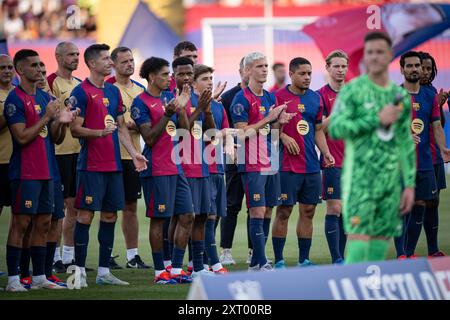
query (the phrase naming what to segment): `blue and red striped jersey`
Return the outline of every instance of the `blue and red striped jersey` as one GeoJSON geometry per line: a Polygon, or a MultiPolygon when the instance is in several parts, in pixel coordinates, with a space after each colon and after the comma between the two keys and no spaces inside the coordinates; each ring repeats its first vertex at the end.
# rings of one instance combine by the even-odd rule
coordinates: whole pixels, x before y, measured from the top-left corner
{"type": "MultiPolygon", "coordinates": [[[[98,88],[87,79],[74,88],[71,94],[71,102],[73,106],[81,110],[80,117],[84,118],[83,126],[90,129],[98,130],[102,130],[110,123],[116,123],[118,117],[123,114],[123,105],[121,95],[119,89],[115,86],[109,83],[105,82],[103,88],[98,88]]],[[[115,130],[113,133],[103,137],[88,139],[80,139],[81,149],[78,157],[77,170],[81,170],[99,172],[113,172],[122,171],[118,130],[115,130]]]]}
{"type": "MultiPolygon", "coordinates": [[[[275,106],[276,102],[275,96],[267,91],[263,89],[263,96],[256,96],[249,88],[245,88],[236,93],[231,106],[231,115],[234,124],[241,122],[245,122],[249,125],[255,124],[269,115],[270,107],[275,106]]],[[[278,167],[274,168],[271,164],[271,129],[270,124],[269,124],[258,130],[256,135],[245,140],[245,164],[238,164],[238,172],[271,172],[278,171],[278,167]]]]}
{"type": "MultiPolygon", "coordinates": [[[[174,149],[178,142],[172,138],[177,135],[177,127],[178,119],[177,114],[174,114],[166,125],[164,130],[155,143],[151,147],[146,144],[143,153],[148,160],[148,164],[147,169],[140,174],[141,177],[160,176],[177,175],[183,172],[179,161],[172,159],[175,155],[174,149]]],[[[164,90],[159,97],[152,96],[148,91],[144,91],[134,99],[131,109],[131,116],[138,127],[148,122],[152,126],[156,126],[164,115],[165,109],[165,103],[173,99],[173,93],[164,90]]]]}
{"type": "Polygon", "coordinates": [[[433,164],[430,135],[432,135],[431,126],[434,121],[440,121],[440,113],[437,95],[432,91],[421,86],[419,92],[416,94],[411,94],[412,106],[412,119],[411,128],[412,132],[419,135],[421,141],[416,147],[417,171],[433,170],[433,164]]]}
{"type": "Polygon", "coordinates": [[[303,95],[298,95],[293,93],[289,90],[290,84],[276,93],[277,105],[287,103],[287,107],[286,112],[291,113],[295,113],[295,116],[286,124],[282,128],[282,132],[295,139],[300,149],[300,155],[290,155],[285,148],[281,145],[280,158],[281,171],[287,171],[297,173],[315,173],[320,171],[320,162],[315,147],[315,125],[322,123],[323,111],[323,106],[319,95],[311,89],[307,89],[303,95]]]}
{"type": "MultiPolygon", "coordinates": [[[[38,136],[32,141],[26,145],[20,145],[12,136],[13,142],[13,150],[9,167],[9,176],[10,180],[48,180],[53,179],[56,173],[55,168],[51,165],[52,153],[54,157],[54,149],[52,148],[49,127],[49,123],[42,128],[38,136]]],[[[10,92],[5,102],[4,116],[9,127],[18,123],[24,123],[27,128],[36,124],[46,114],[46,106],[53,98],[47,93],[38,88],[35,95],[29,95],[19,86],[10,92]]]]}
{"type": "MultiPolygon", "coordinates": [[[[316,91],[320,96],[324,107],[323,110],[323,114],[325,117],[329,117],[333,108],[334,103],[336,99],[338,93],[335,91],[328,84],[316,91]]],[[[325,134],[327,144],[331,154],[335,158],[335,163],[334,167],[341,168],[343,163],[344,151],[344,140],[337,140],[333,139],[329,136],[327,132],[325,134]]],[[[322,155],[321,158],[321,164],[322,168],[325,168],[322,155]]]]}

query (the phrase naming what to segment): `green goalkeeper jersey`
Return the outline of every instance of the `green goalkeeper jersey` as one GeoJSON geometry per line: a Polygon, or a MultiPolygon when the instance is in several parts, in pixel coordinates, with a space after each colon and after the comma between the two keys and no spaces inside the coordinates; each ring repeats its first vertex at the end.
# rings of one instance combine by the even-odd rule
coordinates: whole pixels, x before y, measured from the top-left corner
{"type": "Polygon", "coordinates": [[[409,94],[401,87],[391,83],[386,87],[381,87],[372,82],[366,74],[355,79],[343,87],[339,93],[334,107],[330,117],[329,130],[330,136],[335,139],[343,139],[345,143],[345,151],[342,177],[343,207],[346,218],[346,228],[349,233],[357,233],[392,236],[399,233],[399,220],[395,218],[399,213],[399,206],[401,186],[414,188],[416,171],[415,148],[410,131],[411,115],[411,102],[409,94]],[[398,107],[403,109],[397,121],[388,128],[383,128],[380,123],[378,114],[385,105],[392,104],[399,93],[403,98],[398,107]]]}

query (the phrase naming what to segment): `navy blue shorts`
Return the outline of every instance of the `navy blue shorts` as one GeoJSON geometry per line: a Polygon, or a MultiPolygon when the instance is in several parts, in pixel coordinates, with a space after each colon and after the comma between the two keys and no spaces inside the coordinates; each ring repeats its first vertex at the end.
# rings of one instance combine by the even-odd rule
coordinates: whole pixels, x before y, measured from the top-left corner
{"type": "Polygon", "coordinates": [[[15,214],[23,214],[28,215],[53,213],[54,207],[54,180],[11,180],[12,206],[12,212],[15,214]]]}
{"type": "Polygon", "coordinates": [[[444,163],[440,163],[442,164],[436,164],[434,165],[434,169],[436,180],[438,190],[446,189],[446,183],[445,168],[444,163]]]}
{"type": "Polygon", "coordinates": [[[242,203],[245,193],[242,180],[242,173],[237,172],[237,169],[232,171],[226,171],[226,190],[227,210],[230,212],[240,212],[242,207],[242,203]]]}
{"type": "Polygon", "coordinates": [[[62,219],[65,217],[64,208],[64,192],[63,194],[64,187],[61,181],[54,181],[54,210],[52,214],[52,220],[57,220],[62,219]]]}
{"type": "Polygon", "coordinates": [[[294,206],[298,202],[302,204],[311,204],[315,205],[321,202],[321,177],[320,173],[314,173],[302,174],[290,172],[281,172],[281,197],[282,205],[289,206],[294,206]]]}
{"type": "Polygon", "coordinates": [[[123,210],[125,204],[123,180],[121,172],[101,172],[81,171],[77,171],[77,193],[75,201],[75,206],[77,209],[81,209],[93,211],[112,212],[123,210]]]}
{"type": "Polygon", "coordinates": [[[203,177],[201,178],[187,178],[191,191],[192,199],[194,207],[194,213],[197,215],[202,214],[206,214],[210,213],[211,207],[211,191],[210,187],[211,187],[210,177],[203,177]]]}
{"type": "Polygon", "coordinates": [[[250,172],[246,173],[242,173],[242,179],[245,191],[247,207],[249,208],[258,207],[274,207],[280,205],[280,174],[278,173],[271,175],[262,174],[259,172],[250,172]]]}
{"type": "Polygon", "coordinates": [[[170,175],[168,176],[158,176],[141,178],[141,182],[143,189],[144,197],[146,205],[146,216],[150,218],[169,218],[173,215],[177,215],[191,213],[194,211],[191,193],[188,182],[184,175],[170,175]]]}
{"type": "Polygon", "coordinates": [[[342,168],[326,168],[322,170],[322,200],[341,200],[341,176],[342,168]]]}
{"type": "Polygon", "coordinates": [[[221,217],[226,216],[226,200],[225,183],[223,174],[210,174],[210,181],[211,187],[210,185],[211,195],[211,208],[209,212],[211,214],[217,215],[221,217]]]}
{"type": "Polygon", "coordinates": [[[416,176],[415,200],[432,200],[438,198],[438,189],[436,183],[436,178],[434,170],[429,170],[425,171],[417,171],[416,176]]]}

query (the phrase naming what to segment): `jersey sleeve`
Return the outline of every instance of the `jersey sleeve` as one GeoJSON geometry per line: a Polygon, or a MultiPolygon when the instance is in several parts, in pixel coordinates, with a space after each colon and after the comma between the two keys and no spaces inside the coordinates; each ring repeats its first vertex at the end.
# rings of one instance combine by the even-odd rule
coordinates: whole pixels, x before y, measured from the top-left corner
{"type": "Polygon", "coordinates": [[[324,106],[323,101],[320,95],[321,94],[318,94],[319,100],[319,108],[315,121],[316,124],[321,124],[324,112],[324,106]]]}
{"type": "Polygon", "coordinates": [[[115,87],[116,91],[116,92],[118,96],[117,116],[120,116],[124,114],[125,112],[125,110],[123,102],[122,95],[120,91],[117,87],[115,87]]]}
{"type": "Polygon", "coordinates": [[[131,117],[135,122],[138,127],[146,123],[150,123],[151,124],[150,112],[149,110],[142,100],[138,97],[136,97],[133,101],[131,108],[131,117]]]}
{"type": "Polygon", "coordinates": [[[233,123],[244,122],[248,122],[249,103],[241,91],[241,92],[236,95],[233,100],[231,106],[231,115],[233,123]]]}
{"type": "Polygon", "coordinates": [[[370,109],[361,117],[355,117],[356,104],[353,98],[354,93],[352,91],[354,87],[359,84],[354,82],[353,84],[350,84],[343,87],[338,96],[330,116],[329,131],[331,138],[336,139],[343,139],[352,138],[365,133],[370,132],[380,126],[378,114],[372,111],[374,108],[370,109]]]}
{"type": "Polygon", "coordinates": [[[79,108],[80,110],[80,117],[84,118],[86,114],[86,109],[88,101],[87,95],[81,86],[82,85],[79,85],[75,87],[71,93],[69,100],[69,102],[71,105],[73,109],[79,108]]]}
{"type": "Polygon", "coordinates": [[[22,101],[15,95],[10,93],[5,101],[4,106],[4,115],[8,126],[18,123],[26,123],[25,110],[25,108],[22,101]]]}
{"type": "Polygon", "coordinates": [[[221,129],[230,128],[229,123],[226,111],[224,107],[222,105],[222,111],[223,113],[222,118],[222,122],[221,129]]]}
{"type": "Polygon", "coordinates": [[[400,125],[397,126],[395,135],[400,157],[400,163],[404,186],[411,188],[415,187],[416,167],[416,148],[411,135],[410,124],[412,105],[410,95],[405,92],[405,97],[403,101],[403,112],[401,118],[399,119],[400,125]]]}
{"type": "Polygon", "coordinates": [[[435,95],[433,101],[431,116],[430,123],[432,123],[436,121],[440,121],[441,119],[441,111],[439,105],[438,99],[438,95],[435,95]]]}

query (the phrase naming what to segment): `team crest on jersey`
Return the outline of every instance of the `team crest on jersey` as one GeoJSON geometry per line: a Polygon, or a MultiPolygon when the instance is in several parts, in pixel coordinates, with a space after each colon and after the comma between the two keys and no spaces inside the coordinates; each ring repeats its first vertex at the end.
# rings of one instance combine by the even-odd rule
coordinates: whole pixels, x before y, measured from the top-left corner
{"type": "Polygon", "coordinates": [[[196,108],[194,107],[190,107],[190,112],[191,114],[195,112],[196,108]]]}
{"type": "Polygon", "coordinates": [[[168,135],[172,137],[177,136],[175,135],[177,134],[176,127],[173,121],[168,121],[168,122],[166,126],[166,131],[168,135]]]}
{"type": "Polygon", "coordinates": [[[260,201],[261,197],[260,194],[253,194],[253,200],[256,201],[260,201]]]}
{"type": "Polygon", "coordinates": [[[412,106],[415,111],[419,111],[420,109],[420,104],[416,102],[415,101],[412,105],[412,106]]]}
{"type": "Polygon", "coordinates": [[[115,124],[115,122],[114,118],[110,115],[109,114],[105,116],[104,121],[105,127],[106,127],[111,124],[115,124]]]}
{"type": "Polygon", "coordinates": [[[6,106],[6,114],[10,117],[11,117],[15,114],[16,110],[16,106],[13,104],[11,103],[6,106]]]}
{"type": "Polygon", "coordinates": [[[42,138],[46,138],[48,134],[48,131],[47,126],[43,126],[45,127],[42,127],[39,133],[39,134],[42,138]]]}
{"type": "Polygon", "coordinates": [[[334,193],[334,188],[332,187],[328,187],[327,189],[327,193],[330,194],[330,195],[334,193]]]}
{"type": "Polygon", "coordinates": [[[296,127],[299,134],[303,136],[308,134],[309,132],[309,126],[308,122],[304,120],[299,120],[296,127]]]}
{"type": "Polygon", "coordinates": [[[424,129],[424,124],[422,120],[418,118],[417,118],[413,120],[411,124],[411,129],[413,133],[418,134],[422,133],[424,129]]]}
{"type": "Polygon", "coordinates": [[[289,200],[288,199],[288,195],[286,194],[281,194],[280,200],[285,201],[289,200]]]}
{"type": "Polygon", "coordinates": [[[161,213],[166,211],[166,206],[163,204],[162,204],[158,206],[158,211],[161,212],[161,213]]]}
{"type": "Polygon", "coordinates": [[[42,110],[40,105],[35,105],[34,108],[36,112],[40,114],[42,110]]]}
{"type": "Polygon", "coordinates": [[[351,217],[350,221],[351,225],[355,226],[360,224],[361,222],[361,221],[360,217],[356,216],[352,216],[354,217],[351,217]]]}
{"type": "Polygon", "coordinates": [[[200,140],[202,136],[202,127],[196,122],[192,128],[191,130],[191,134],[196,140],[200,140]]]}
{"type": "Polygon", "coordinates": [[[109,99],[107,98],[103,98],[102,101],[105,107],[108,107],[110,103],[109,104],[109,99]]]}
{"type": "Polygon", "coordinates": [[[91,196],[86,196],[85,199],[85,203],[89,205],[92,204],[93,200],[93,197],[91,196]]]}
{"type": "Polygon", "coordinates": [[[270,132],[270,126],[271,125],[267,124],[265,126],[260,129],[259,128],[259,133],[264,136],[267,136],[270,132]]]}
{"type": "Polygon", "coordinates": [[[264,115],[266,111],[266,108],[263,106],[259,106],[259,112],[264,115]]]}
{"type": "Polygon", "coordinates": [[[26,200],[25,203],[25,207],[29,209],[30,208],[32,207],[32,201],[30,200],[26,200]]]}
{"type": "Polygon", "coordinates": [[[131,118],[134,120],[138,119],[140,116],[140,110],[136,107],[131,107],[131,118]]]}
{"type": "Polygon", "coordinates": [[[304,104],[298,104],[298,108],[299,112],[303,113],[304,111],[305,113],[305,108],[304,104]]]}

